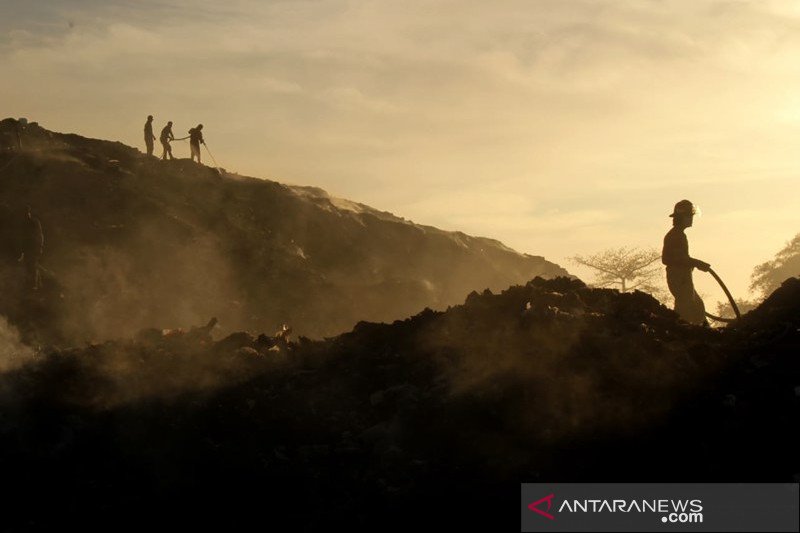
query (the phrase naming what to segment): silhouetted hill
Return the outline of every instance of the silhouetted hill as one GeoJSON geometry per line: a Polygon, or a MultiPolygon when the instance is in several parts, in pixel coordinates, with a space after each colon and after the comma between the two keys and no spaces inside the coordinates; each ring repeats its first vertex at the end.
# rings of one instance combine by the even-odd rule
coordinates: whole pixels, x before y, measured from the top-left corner
{"type": "Polygon", "coordinates": [[[203,331],[180,333],[143,332],[135,338],[28,358],[0,378],[0,468],[13,494],[5,499],[4,519],[13,529],[75,525],[101,527],[125,517],[124,525],[241,527],[254,520],[272,529],[311,530],[517,530],[520,482],[785,482],[800,479],[799,439],[795,429],[800,409],[800,279],[791,278],[758,308],[724,331],[688,325],[647,294],[588,288],[577,279],[535,280],[499,293],[471,293],[464,304],[442,312],[428,310],[394,324],[359,323],[351,332],[320,342],[305,341],[276,350],[274,340],[238,333],[214,343],[203,331]]]}
{"type": "Polygon", "coordinates": [[[291,324],[297,334],[320,337],[348,330],[359,320],[389,321],[412,314],[427,306],[438,310],[462,300],[470,290],[499,289],[538,276],[567,275],[564,269],[539,257],[517,253],[494,240],[419,225],[360,204],[332,197],[317,188],[287,186],[271,181],[223,173],[185,159],[163,162],[122,144],[48,131],[34,124],[27,127],[20,152],[14,149],[17,122],[8,118],[0,123],[0,228],[2,232],[0,278],[5,297],[0,309],[27,334],[57,325],[61,338],[68,342],[127,336],[146,326],[183,327],[204,323],[212,316],[218,316],[223,330],[273,331],[282,323],[291,324]],[[45,290],[35,299],[21,293],[18,230],[26,204],[41,220],[45,235],[45,290]]]}

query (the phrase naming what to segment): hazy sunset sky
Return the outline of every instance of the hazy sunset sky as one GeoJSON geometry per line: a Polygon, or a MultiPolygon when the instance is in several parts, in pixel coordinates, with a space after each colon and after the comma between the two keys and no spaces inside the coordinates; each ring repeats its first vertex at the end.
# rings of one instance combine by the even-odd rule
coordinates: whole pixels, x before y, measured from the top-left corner
{"type": "MultiPolygon", "coordinates": [[[[674,202],[687,197],[704,210],[688,233],[692,255],[710,262],[738,297],[746,297],[752,267],[772,257],[800,228],[800,3],[791,1],[630,0],[366,1],[325,0],[259,1],[0,0],[0,115],[33,119],[50,129],[115,140],[143,148],[142,128],[146,114],[154,114],[157,132],[168,119],[174,121],[176,137],[202,121],[207,143],[221,165],[229,170],[295,184],[312,185],[418,222],[498,239],[520,251],[547,257],[588,279],[587,272],[569,263],[567,257],[622,245],[660,247],[674,202]]],[[[723,296],[709,276],[697,272],[699,289],[711,302],[723,296]]],[[[179,142],[175,155],[188,158],[188,145],[179,142]]]]}

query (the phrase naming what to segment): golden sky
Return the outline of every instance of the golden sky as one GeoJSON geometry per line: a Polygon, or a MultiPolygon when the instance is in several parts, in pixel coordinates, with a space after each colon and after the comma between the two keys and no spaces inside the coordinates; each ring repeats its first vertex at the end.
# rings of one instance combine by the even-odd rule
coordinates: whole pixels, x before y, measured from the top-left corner
{"type": "MultiPolygon", "coordinates": [[[[219,163],[229,170],[295,184],[312,185],[421,223],[497,238],[519,251],[542,255],[589,279],[588,273],[566,259],[613,246],[660,246],[674,202],[687,197],[704,210],[688,233],[692,254],[711,263],[737,297],[745,297],[752,267],[772,257],[800,228],[800,157],[800,3],[791,1],[617,0],[426,0],[158,1],[154,0],[0,1],[0,115],[38,120],[44,127],[141,146],[144,117],[153,113],[157,129],[172,119],[177,137],[202,121],[206,140],[219,163]]],[[[713,302],[723,296],[709,276],[697,272],[699,290],[713,302]]],[[[188,158],[188,147],[180,144],[175,154],[188,158]]]]}

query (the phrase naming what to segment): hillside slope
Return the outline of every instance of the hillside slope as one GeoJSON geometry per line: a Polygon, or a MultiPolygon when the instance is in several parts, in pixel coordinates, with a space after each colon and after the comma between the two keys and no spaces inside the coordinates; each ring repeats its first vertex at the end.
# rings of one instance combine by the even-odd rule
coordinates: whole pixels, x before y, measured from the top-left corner
{"type": "Polygon", "coordinates": [[[539,257],[520,254],[495,241],[419,225],[363,205],[331,197],[318,188],[287,186],[271,181],[221,173],[185,159],[163,162],[119,143],[50,132],[36,125],[27,126],[21,152],[15,149],[16,120],[0,121],[0,248],[1,252],[0,281],[6,297],[0,310],[27,332],[58,324],[60,336],[67,342],[125,336],[147,326],[188,327],[218,316],[223,330],[273,331],[282,323],[290,323],[298,334],[321,337],[347,330],[360,320],[387,321],[407,316],[425,307],[440,309],[460,301],[472,290],[499,289],[538,276],[567,275],[564,269],[539,257]],[[46,291],[32,300],[20,292],[18,227],[27,204],[41,220],[45,235],[46,291]]]}

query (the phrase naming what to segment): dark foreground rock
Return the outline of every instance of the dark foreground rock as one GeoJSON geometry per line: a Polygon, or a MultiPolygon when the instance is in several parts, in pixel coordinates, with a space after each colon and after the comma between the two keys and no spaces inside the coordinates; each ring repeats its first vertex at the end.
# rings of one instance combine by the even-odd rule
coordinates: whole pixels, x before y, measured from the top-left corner
{"type": "Polygon", "coordinates": [[[587,288],[579,280],[536,280],[500,293],[470,294],[465,304],[440,313],[427,310],[407,320],[386,324],[360,323],[349,333],[320,342],[302,341],[277,348],[268,338],[239,333],[215,342],[203,336],[161,334],[45,354],[0,379],[0,468],[11,495],[5,499],[4,522],[12,530],[64,527],[184,527],[217,525],[231,530],[252,522],[264,529],[317,530],[337,528],[383,530],[454,528],[517,531],[520,481],[641,481],[792,481],[799,473],[797,424],[800,411],[800,279],[790,279],[760,307],[726,330],[688,326],[647,294],[587,288]]]}

